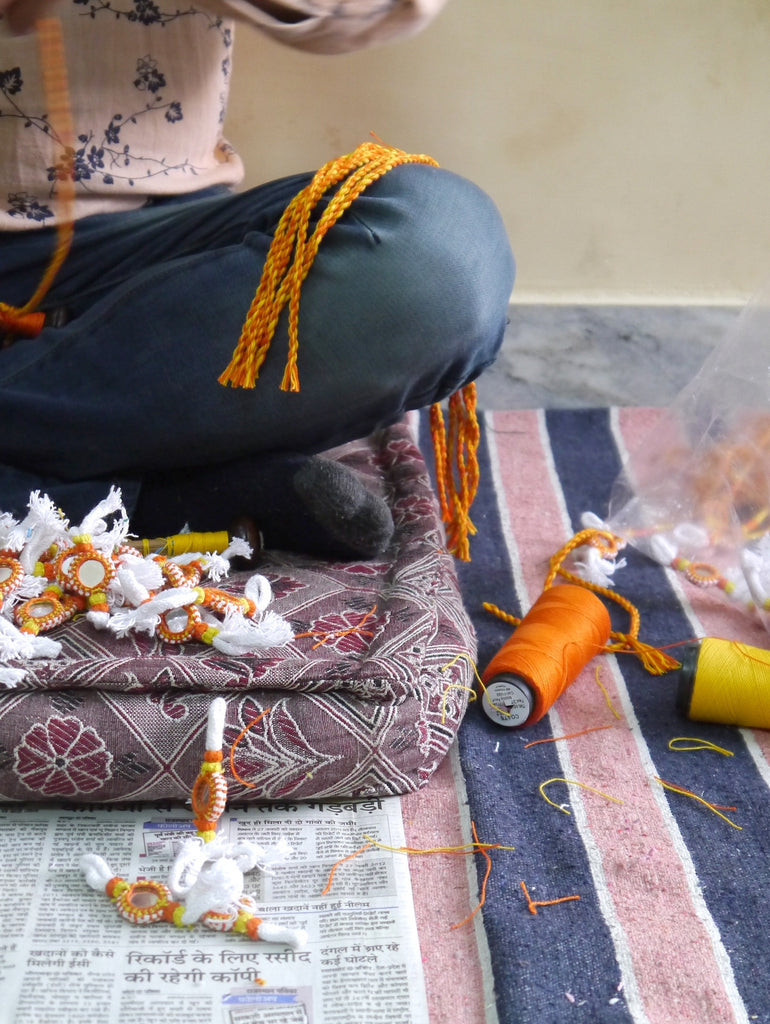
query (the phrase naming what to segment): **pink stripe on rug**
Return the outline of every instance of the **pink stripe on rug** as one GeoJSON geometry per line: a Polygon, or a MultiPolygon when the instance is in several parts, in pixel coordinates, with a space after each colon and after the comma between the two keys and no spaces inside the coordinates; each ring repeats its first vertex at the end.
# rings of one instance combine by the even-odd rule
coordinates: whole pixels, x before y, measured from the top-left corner
{"type": "MultiPolygon", "coordinates": [[[[612,722],[614,728],[566,741],[574,778],[624,801],[621,807],[596,795],[555,783],[548,795],[557,803],[583,801],[588,833],[583,835],[590,861],[604,880],[610,900],[604,900],[603,909],[621,962],[633,972],[626,980],[626,994],[639,993],[635,1016],[654,1024],[701,1024],[705,1020],[733,1021],[734,1011],[712,940],[693,903],[685,869],[676,848],[675,839],[652,792],[653,783],[644,760],[644,751],[626,722],[615,720],[594,677],[597,664],[618,711],[621,697],[613,682],[607,663],[595,659],[558,701],[558,716],[566,734],[612,722]],[[686,970],[675,972],[660,966],[686,963],[686,970]]],[[[549,559],[571,535],[558,490],[554,486],[550,454],[543,442],[537,413],[495,413],[493,422],[500,476],[510,515],[511,530],[521,558],[520,574],[532,602],[540,594],[549,559]]],[[[544,803],[542,814],[560,812],[544,803]]],[[[564,878],[565,894],[570,891],[569,878],[564,878]]],[[[627,998],[633,1011],[635,999],[627,998]]]]}
{"type": "MultiPolygon", "coordinates": [[[[410,872],[431,1024],[482,1024],[486,1021],[484,985],[480,954],[476,938],[475,919],[457,928],[451,927],[467,918],[476,902],[476,893],[470,894],[466,859],[463,855],[410,855],[410,872]]],[[[419,849],[460,846],[466,841],[463,832],[457,790],[449,754],[443,761],[425,788],[401,797],[406,846],[419,849]]]]}

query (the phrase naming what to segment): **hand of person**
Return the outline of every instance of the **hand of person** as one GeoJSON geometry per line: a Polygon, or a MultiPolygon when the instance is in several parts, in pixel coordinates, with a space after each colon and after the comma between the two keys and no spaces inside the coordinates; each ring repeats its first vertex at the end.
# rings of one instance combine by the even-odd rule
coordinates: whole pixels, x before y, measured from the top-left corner
{"type": "Polygon", "coordinates": [[[19,35],[31,32],[37,20],[50,15],[59,0],[0,0],[0,13],[12,34],[19,35]]]}

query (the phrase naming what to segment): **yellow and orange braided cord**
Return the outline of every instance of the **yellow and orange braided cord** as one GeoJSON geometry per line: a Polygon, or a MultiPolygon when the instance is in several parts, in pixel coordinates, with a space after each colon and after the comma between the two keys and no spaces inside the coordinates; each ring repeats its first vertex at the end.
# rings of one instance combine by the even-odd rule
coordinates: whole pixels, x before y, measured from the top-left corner
{"type": "MultiPolygon", "coordinates": [[[[297,363],[300,292],[321,243],[328,231],[366,188],[394,167],[409,163],[437,164],[430,156],[411,154],[368,141],[351,153],[331,161],[318,170],[311,181],[288,205],[280,221],[268,254],[259,285],[246,317],[239,340],[230,362],[218,379],[221,384],[249,388],[254,386],[284,308],[288,305],[289,350],[281,389],[296,392],[300,387],[297,363]],[[312,213],[321,198],[336,187],[311,234],[309,226],[312,213]]],[[[469,559],[469,536],[475,532],[469,512],[478,484],[477,452],[479,435],[475,387],[471,384],[450,398],[448,429],[439,404],[431,409],[431,427],[442,516],[447,527],[448,549],[465,561],[469,559]]]]}
{"type": "Polygon", "coordinates": [[[56,18],[46,18],[36,22],[36,27],[40,65],[48,111],[48,120],[51,136],[62,150],[62,158],[57,170],[57,199],[61,212],[57,228],[57,241],[51,260],[35,292],[25,305],[17,307],[0,302],[0,331],[24,337],[35,337],[43,328],[45,319],[43,314],[36,311],[69,252],[74,231],[73,213],[75,188],[72,166],[74,151],[74,133],[70,108],[65,56],[60,21],[56,18]]]}

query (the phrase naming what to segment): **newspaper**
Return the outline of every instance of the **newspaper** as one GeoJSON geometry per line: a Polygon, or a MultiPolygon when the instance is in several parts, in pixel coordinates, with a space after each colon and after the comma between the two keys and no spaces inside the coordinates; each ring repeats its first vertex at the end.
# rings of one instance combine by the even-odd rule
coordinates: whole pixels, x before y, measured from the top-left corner
{"type": "Polygon", "coordinates": [[[122,919],[107,895],[87,887],[78,864],[82,853],[99,853],[114,873],[132,882],[141,877],[164,881],[181,842],[195,832],[190,812],[179,806],[52,808],[15,805],[0,806],[3,863],[0,887],[0,1023],[7,1024],[203,1024],[427,1024],[428,1016],[407,856],[376,846],[338,866],[327,894],[322,896],[334,864],[366,844],[366,835],[391,848],[405,845],[399,799],[373,799],[361,801],[229,806],[218,825],[232,841],[247,839],[265,848],[287,839],[293,851],[289,859],[266,873],[256,870],[245,875],[246,891],[257,899],[259,916],[282,926],[307,930],[309,940],[304,950],[252,940],[241,934],[214,932],[200,925],[182,929],[164,921],[138,927],[122,919]]]}

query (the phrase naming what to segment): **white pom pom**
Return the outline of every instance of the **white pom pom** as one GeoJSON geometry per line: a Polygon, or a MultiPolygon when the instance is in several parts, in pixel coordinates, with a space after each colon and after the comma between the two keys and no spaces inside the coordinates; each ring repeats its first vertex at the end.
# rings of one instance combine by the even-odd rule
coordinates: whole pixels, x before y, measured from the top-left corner
{"type": "Polygon", "coordinates": [[[209,708],[207,729],[206,734],[206,750],[222,750],[224,727],[227,704],[224,698],[218,696],[212,702],[209,708]]]}
{"type": "Polygon", "coordinates": [[[260,939],[267,942],[288,945],[296,950],[300,950],[304,948],[307,942],[307,932],[300,929],[291,929],[276,925],[266,921],[262,921],[258,927],[257,932],[260,939]]]}
{"type": "Polygon", "coordinates": [[[244,590],[244,595],[255,604],[260,611],[264,611],[272,601],[272,588],[267,578],[259,574],[255,574],[246,582],[244,590]]]}
{"type": "Polygon", "coordinates": [[[649,541],[648,550],[650,557],[662,565],[669,566],[677,556],[678,552],[677,546],[671,538],[662,534],[658,534],[651,537],[649,541]]]}
{"type": "Polygon", "coordinates": [[[258,621],[250,620],[237,613],[227,615],[221,628],[214,637],[212,643],[214,647],[229,655],[242,655],[263,648],[283,645],[293,640],[293,632],[288,623],[275,613],[266,611],[258,621]]]}
{"type": "Polygon", "coordinates": [[[95,854],[86,854],[80,857],[80,867],[84,875],[86,883],[92,888],[96,890],[102,890],[114,875],[104,859],[95,854]]]}
{"type": "Polygon", "coordinates": [[[13,688],[26,678],[27,672],[25,669],[17,669],[0,665],[0,684],[9,688],[13,688]]]}

